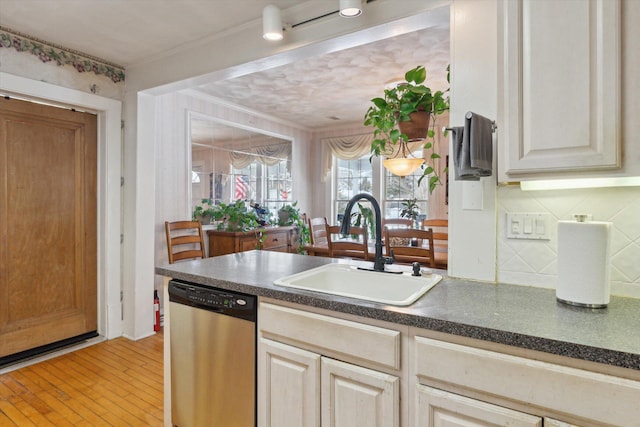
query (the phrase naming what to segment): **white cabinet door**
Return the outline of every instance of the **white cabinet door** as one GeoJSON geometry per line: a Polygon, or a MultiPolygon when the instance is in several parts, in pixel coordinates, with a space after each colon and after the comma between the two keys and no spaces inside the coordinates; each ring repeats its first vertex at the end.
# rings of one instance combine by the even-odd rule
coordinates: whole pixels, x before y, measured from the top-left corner
{"type": "Polygon", "coordinates": [[[322,427],[398,427],[400,423],[399,416],[399,378],[394,376],[323,357],[321,366],[322,388],[321,396],[322,404],[322,427]]]}
{"type": "Polygon", "coordinates": [[[292,426],[309,427],[318,427],[320,423],[320,355],[263,338],[259,341],[258,356],[258,425],[262,427],[288,427],[292,426]]]}
{"type": "Polygon", "coordinates": [[[499,100],[498,127],[502,158],[499,164],[500,180],[528,179],[532,175],[550,178],[562,176],[559,172],[616,169],[621,167],[621,133],[620,129],[621,91],[620,55],[621,49],[620,0],[511,1],[504,0],[501,9],[499,84],[499,100]]]}
{"type": "Polygon", "coordinates": [[[491,426],[530,427],[542,427],[542,418],[523,413],[466,397],[422,385],[417,385],[417,416],[415,427],[486,427],[491,426]]]}

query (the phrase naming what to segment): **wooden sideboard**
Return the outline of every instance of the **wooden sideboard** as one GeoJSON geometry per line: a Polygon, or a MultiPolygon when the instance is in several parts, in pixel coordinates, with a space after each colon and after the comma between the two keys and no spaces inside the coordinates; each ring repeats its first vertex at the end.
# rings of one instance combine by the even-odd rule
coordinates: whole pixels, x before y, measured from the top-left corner
{"type": "Polygon", "coordinates": [[[206,230],[208,241],[208,257],[253,250],[255,249],[284,252],[297,253],[298,249],[298,231],[296,227],[292,226],[280,226],[276,227],[269,227],[259,228],[244,232],[235,232],[216,230],[206,230]]]}

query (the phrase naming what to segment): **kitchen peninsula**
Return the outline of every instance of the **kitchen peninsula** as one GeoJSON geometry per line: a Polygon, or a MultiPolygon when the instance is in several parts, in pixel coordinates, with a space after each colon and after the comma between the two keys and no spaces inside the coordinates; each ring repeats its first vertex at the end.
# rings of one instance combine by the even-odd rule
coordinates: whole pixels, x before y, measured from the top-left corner
{"type": "MultiPolygon", "coordinates": [[[[259,425],[267,425],[263,406],[266,390],[261,382],[275,381],[264,376],[266,363],[276,354],[289,351],[317,354],[322,362],[320,372],[336,372],[350,365],[382,377],[391,402],[386,414],[392,425],[412,426],[438,402],[463,399],[463,406],[476,408],[478,402],[489,412],[496,408],[513,412],[512,416],[543,420],[551,426],[553,419],[583,425],[634,425],[640,417],[640,339],[637,334],[640,299],[612,297],[608,308],[599,310],[575,308],[556,302],[554,290],[502,284],[491,284],[446,278],[415,303],[406,307],[392,306],[273,285],[275,279],[330,263],[356,263],[351,261],[263,251],[251,251],[196,261],[157,267],[156,273],[175,279],[259,296],[258,316],[259,346],[258,354],[259,425]],[[374,339],[373,354],[358,342],[363,329],[369,334],[361,339],[374,339]],[[338,342],[343,335],[353,338],[346,346],[333,348],[328,335],[338,342]],[[290,325],[300,321],[302,334],[290,325]],[[345,332],[337,333],[335,328],[346,328],[345,332]]],[[[165,339],[170,339],[170,313],[168,323],[165,339]]]]}

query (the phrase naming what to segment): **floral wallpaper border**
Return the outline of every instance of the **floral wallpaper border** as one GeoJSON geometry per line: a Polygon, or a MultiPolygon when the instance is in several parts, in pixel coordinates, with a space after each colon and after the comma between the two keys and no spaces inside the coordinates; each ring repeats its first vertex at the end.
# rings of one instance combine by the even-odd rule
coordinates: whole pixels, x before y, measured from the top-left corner
{"type": "Polygon", "coordinates": [[[87,72],[92,72],[98,75],[104,75],[109,78],[115,83],[121,82],[125,80],[125,73],[122,67],[79,53],[57,47],[51,44],[5,28],[0,27],[0,48],[13,48],[19,52],[26,52],[36,56],[44,63],[54,61],[58,66],[71,65],[80,73],[87,72]]]}

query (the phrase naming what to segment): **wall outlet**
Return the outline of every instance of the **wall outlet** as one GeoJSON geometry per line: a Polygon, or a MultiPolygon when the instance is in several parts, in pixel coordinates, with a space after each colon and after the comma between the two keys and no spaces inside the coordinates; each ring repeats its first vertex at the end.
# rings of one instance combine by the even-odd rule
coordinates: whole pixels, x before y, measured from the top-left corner
{"type": "Polygon", "coordinates": [[[549,227],[549,213],[507,213],[506,218],[507,238],[512,239],[543,240],[550,240],[549,227]]]}

